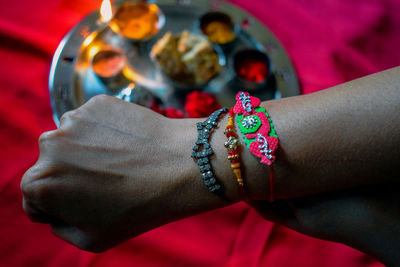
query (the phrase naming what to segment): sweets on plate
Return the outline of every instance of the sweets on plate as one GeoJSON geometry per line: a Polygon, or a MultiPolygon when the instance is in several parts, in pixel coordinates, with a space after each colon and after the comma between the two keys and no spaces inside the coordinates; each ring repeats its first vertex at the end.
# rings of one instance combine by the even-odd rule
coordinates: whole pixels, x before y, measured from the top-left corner
{"type": "Polygon", "coordinates": [[[183,31],[182,33],[175,35],[169,32],[164,35],[153,47],[150,55],[152,59],[168,77],[180,83],[187,84],[201,85],[206,83],[213,77],[221,71],[222,67],[219,62],[219,56],[212,45],[205,37],[191,33],[188,31],[183,31]]]}
{"type": "Polygon", "coordinates": [[[157,62],[164,72],[166,74],[171,77],[175,77],[183,71],[183,66],[181,61],[180,56],[176,48],[177,46],[177,38],[169,32],[167,32],[152,48],[150,55],[153,61],[157,62]]]}

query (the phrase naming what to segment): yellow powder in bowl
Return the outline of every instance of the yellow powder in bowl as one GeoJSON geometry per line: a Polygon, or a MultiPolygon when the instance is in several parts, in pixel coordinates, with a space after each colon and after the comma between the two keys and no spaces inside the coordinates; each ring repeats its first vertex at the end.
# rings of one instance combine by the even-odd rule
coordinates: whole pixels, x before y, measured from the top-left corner
{"type": "Polygon", "coordinates": [[[204,32],[208,37],[211,42],[219,43],[220,44],[224,44],[232,41],[235,37],[233,30],[231,25],[222,21],[213,21],[209,23],[204,27],[204,32]]]}

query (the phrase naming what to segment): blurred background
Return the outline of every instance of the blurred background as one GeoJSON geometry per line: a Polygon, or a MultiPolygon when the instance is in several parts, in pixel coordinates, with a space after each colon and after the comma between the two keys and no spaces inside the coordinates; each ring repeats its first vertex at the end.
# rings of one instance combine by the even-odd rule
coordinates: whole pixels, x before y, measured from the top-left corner
{"type": "MultiPolygon", "coordinates": [[[[0,0],[0,233],[0,266],[254,266],[382,266],[377,261],[344,245],[310,238],[264,220],[255,212],[242,203],[196,216],[161,227],[128,241],[105,253],[94,254],[81,251],[52,235],[47,225],[31,223],[22,210],[22,199],[19,184],[23,174],[36,161],[39,154],[37,139],[42,132],[55,129],[49,95],[48,80],[52,57],[63,36],[87,15],[100,8],[101,0],[26,0],[12,1],[0,0]]],[[[399,65],[400,61],[400,0],[386,0],[230,0],[229,2],[248,12],[261,21],[279,40],[289,55],[297,73],[302,94],[312,93],[350,80],[399,65]]]]}

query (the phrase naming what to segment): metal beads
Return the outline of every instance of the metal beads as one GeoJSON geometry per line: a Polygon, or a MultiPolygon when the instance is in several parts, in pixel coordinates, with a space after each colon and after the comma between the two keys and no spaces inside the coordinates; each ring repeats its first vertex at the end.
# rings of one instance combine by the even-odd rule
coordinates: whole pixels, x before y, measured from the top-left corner
{"type": "Polygon", "coordinates": [[[210,191],[214,193],[218,193],[222,187],[216,180],[211,168],[210,162],[208,157],[214,153],[209,143],[210,135],[212,133],[213,129],[217,127],[220,116],[228,111],[226,107],[213,112],[210,116],[206,121],[197,123],[198,138],[192,150],[191,157],[197,159],[197,163],[200,168],[201,176],[204,183],[210,191]]]}
{"type": "Polygon", "coordinates": [[[236,150],[237,148],[240,144],[239,140],[236,138],[232,136],[227,139],[229,140],[224,143],[224,146],[227,148],[231,151],[236,150]]]}

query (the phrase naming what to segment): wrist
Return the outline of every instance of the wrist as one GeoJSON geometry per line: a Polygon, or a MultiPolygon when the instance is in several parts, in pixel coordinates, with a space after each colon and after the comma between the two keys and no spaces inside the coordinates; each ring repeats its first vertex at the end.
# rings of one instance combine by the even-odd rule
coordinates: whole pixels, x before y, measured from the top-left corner
{"type": "Polygon", "coordinates": [[[210,144],[214,152],[209,158],[211,167],[214,173],[216,178],[223,188],[223,195],[215,194],[211,192],[204,184],[198,164],[191,156],[192,149],[197,139],[197,132],[196,123],[204,121],[206,119],[166,119],[169,126],[165,128],[165,135],[169,141],[175,152],[173,153],[174,157],[169,159],[170,165],[169,171],[175,174],[165,187],[171,192],[167,193],[173,200],[171,205],[176,207],[178,217],[186,217],[214,209],[223,207],[233,203],[240,199],[237,190],[236,180],[232,176],[230,166],[225,154],[223,143],[223,128],[224,122],[220,121],[214,132],[210,137],[210,144]]]}
{"type": "MultiPolygon", "coordinates": [[[[228,120],[226,115],[218,122],[218,126],[211,135],[209,141],[214,153],[209,159],[211,167],[214,173],[216,178],[223,188],[222,195],[214,194],[204,185],[199,167],[196,161],[190,157],[192,150],[198,136],[196,125],[197,122],[203,122],[206,118],[198,119],[167,119],[170,126],[166,128],[166,134],[177,151],[178,156],[174,158],[172,165],[174,166],[172,171],[176,174],[173,181],[175,192],[171,192],[181,205],[185,210],[180,211],[186,216],[213,209],[222,207],[242,200],[242,196],[240,195],[239,186],[228,159],[228,154],[224,144],[227,139],[224,133],[225,126],[228,120]]],[[[242,138],[240,137],[242,146],[241,153],[242,163],[241,165],[247,196],[252,199],[265,200],[269,197],[268,193],[269,186],[268,182],[269,172],[269,167],[259,163],[259,162],[244,145],[242,138]]],[[[241,135],[237,125],[235,125],[238,135],[241,135]]]]}
{"type": "MultiPolygon", "coordinates": [[[[210,144],[214,151],[214,154],[211,159],[211,165],[216,176],[219,181],[224,188],[224,194],[226,198],[236,202],[244,199],[240,192],[240,187],[231,167],[231,163],[228,159],[228,153],[224,143],[228,140],[224,133],[225,127],[228,121],[228,116],[225,116],[219,123],[217,128],[211,138],[210,144]]],[[[250,199],[265,200],[269,197],[268,193],[269,186],[268,182],[269,172],[269,168],[260,163],[250,152],[246,147],[238,127],[235,122],[236,133],[239,137],[241,145],[241,153],[240,151],[242,177],[244,180],[246,194],[250,199]]]]}

